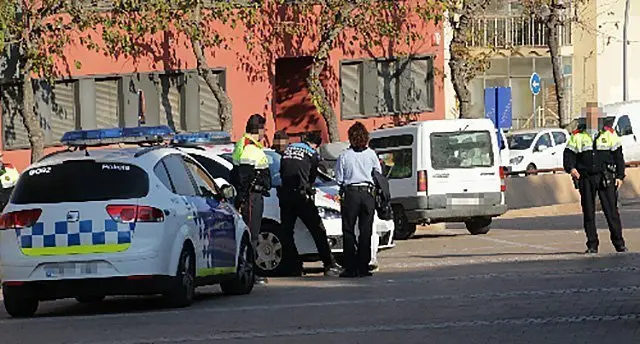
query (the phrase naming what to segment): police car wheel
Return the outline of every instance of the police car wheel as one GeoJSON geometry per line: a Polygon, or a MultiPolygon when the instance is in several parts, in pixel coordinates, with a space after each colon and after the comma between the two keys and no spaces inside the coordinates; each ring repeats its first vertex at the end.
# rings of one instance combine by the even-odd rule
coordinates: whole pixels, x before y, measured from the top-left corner
{"type": "Polygon", "coordinates": [[[288,243],[284,241],[284,236],[280,225],[272,223],[263,223],[259,236],[255,256],[256,261],[255,266],[257,275],[270,277],[277,276],[290,276],[295,272],[296,268],[295,263],[291,258],[287,256],[287,252],[286,248],[294,243],[288,243]]]}
{"type": "Polygon", "coordinates": [[[416,231],[416,224],[410,224],[402,206],[398,205],[392,205],[393,212],[394,230],[393,240],[406,240],[411,239],[414,235],[416,231]]]}
{"type": "Polygon", "coordinates": [[[193,251],[189,246],[184,246],[179,259],[176,277],[174,278],[173,285],[170,291],[164,295],[169,305],[173,307],[186,307],[192,304],[195,296],[195,257],[193,251]]]}
{"type": "Polygon", "coordinates": [[[83,296],[78,296],[75,298],[77,302],[82,303],[97,303],[102,301],[106,298],[105,297],[104,295],[87,295],[83,296]]]}
{"type": "Polygon", "coordinates": [[[239,252],[236,273],[233,279],[221,283],[220,286],[223,292],[230,295],[240,295],[249,294],[253,289],[255,281],[255,275],[254,264],[255,262],[253,249],[247,236],[245,235],[242,239],[239,252]]]}
{"type": "Polygon", "coordinates": [[[32,317],[36,313],[39,303],[38,299],[31,297],[21,295],[20,290],[7,290],[12,288],[8,287],[3,290],[4,303],[5,309],[10,316],[17,318],[23,318],[32,317]]]}
{"type": "Polygon", "coordinates": [[[466,229],[473,235],[477,235],[486,234],[490,231],[490,227],[492,220],[491,218],[481,217],[473,218],[469,220],[465,221],[466,229]]]}

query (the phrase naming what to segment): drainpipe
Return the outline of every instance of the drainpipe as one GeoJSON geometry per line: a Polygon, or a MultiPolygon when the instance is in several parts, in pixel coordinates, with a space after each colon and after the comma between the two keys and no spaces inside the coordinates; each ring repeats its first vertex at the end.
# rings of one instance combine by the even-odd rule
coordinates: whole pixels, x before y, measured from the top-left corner
{"type": "Polygon", "coordinates": [[[628,72],[628,26],[630,6],[630,0],[626,0],[625,9],[625,15],[623,27],[623,101],[628,101],[629,95],[627,70],[628,72]]]}

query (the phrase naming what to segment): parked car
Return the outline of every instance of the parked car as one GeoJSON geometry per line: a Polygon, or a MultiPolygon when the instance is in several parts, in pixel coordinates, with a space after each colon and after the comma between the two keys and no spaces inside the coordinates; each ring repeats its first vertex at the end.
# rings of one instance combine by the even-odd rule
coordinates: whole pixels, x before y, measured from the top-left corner
{"type": "Polygon", "coordinates": [[[509,162],[511,172],[519,172],[534,173],[534,171],[541,169],[550,169],[561,168],[563,165],[563,153],[569,138],[569,134],[565,129],[555,128],[537,128],[539,129],[519,130],[510,132],[507,136],[510,157],[509,162]]]}

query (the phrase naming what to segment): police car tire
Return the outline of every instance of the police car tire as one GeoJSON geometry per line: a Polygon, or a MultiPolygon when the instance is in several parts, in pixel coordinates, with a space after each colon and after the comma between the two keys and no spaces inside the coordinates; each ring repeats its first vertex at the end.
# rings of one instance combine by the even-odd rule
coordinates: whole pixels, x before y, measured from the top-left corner
{"type": "Polygon", "coordinates": [[[4,298],[4,303],[5,309],[9,315],[15,318],[23,318],[32,317],[36,313],[39,303],[38,299],[27,297],[22,296],[16,291],[9,293],[3,290],[4,298]]]}
{"type": "Polygon", "coordinates": [[[469,220],[465,221],[465,225],[470,234],[475,235],[479,235],[486,234],[490,231],[492,219],[483,217],[479,217],[477,218],[473,218],[469,220]]]}
{"type": "Polygon", "coordinates": [[[225,294],[232,295],[242,295],[249,294],[253,289],[255,282],[255,256],[251,245],[247,235],[244,235],[242,239],[238,256],[238,260],[236,272],[234,278],[227,281],[221,282],[220,287],[225,294]],[[243,257],[246,251],[246,259],[243,257]]]}
{"type": "Polygon", "coordinates": [[[172,282],[171,290],[164,295],[165,298],[169,306],[177,308],[185,307],[189,306],[193,303],[195,295],[195,257],[193,251],[190,247],[185,245],[182,249],[178,263],[177,273],[172,282]],[[189,262],[185,270],[185,266],[187,261],[189,262]],[[188,274],[188,278],[185,278],[186,274],[188,274]]]}
{"type": "Polygon", "coordinates": [[[409,223],[406,215],[402,206],[400,205],[392,205],[393,213],[394,229],[394,233],[393,240],[407,240],[412,238],[415,234],[417,228],[416,224],[409,223]]]}
{"type": "MultiPolygon", "coordinates": [[[[290,276],[295,275],[299,267],[296,267],[293,261],[287,255],[287,246],[292,245],[292,243],[284,242],[284,236],[281,225],[279,224],[267,222],[262,224],[261,229],[261,233],[270,233],[278,239],[282,246],[282,258],[279,264],[274,268],[270,270],[263,270],[257,263],[255,266],[255,271],[256,275],[261,276],[269,277],[290,276]]],[[[257,251],[254,256],[257,258],[259,253],[257,251]]]]}

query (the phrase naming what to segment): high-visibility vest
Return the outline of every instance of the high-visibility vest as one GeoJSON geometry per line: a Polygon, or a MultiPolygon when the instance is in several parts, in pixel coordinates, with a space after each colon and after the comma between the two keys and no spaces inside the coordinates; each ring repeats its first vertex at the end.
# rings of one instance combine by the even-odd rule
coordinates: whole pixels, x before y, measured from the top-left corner
{"type": "Polygon", "coordinates": [[[573,134],[568,141],[566,148],[577,154],[593,150],[594,148],[599,151],[614,151],[622,146],[622,142],[619,136],[612,129],[607,129],[599,132],[594,146],[593,137],[586,131],[578,131],[573,134]]]}
{"type": "Polygon", "coordinates": [[[263,150],[263,145],[245,134],[236,144],[232,154],[233,164],[237,166],[246,164],[254,166],[257,169],[264,169],[269,167],[269,162],[267,157],[263,150]]]}

